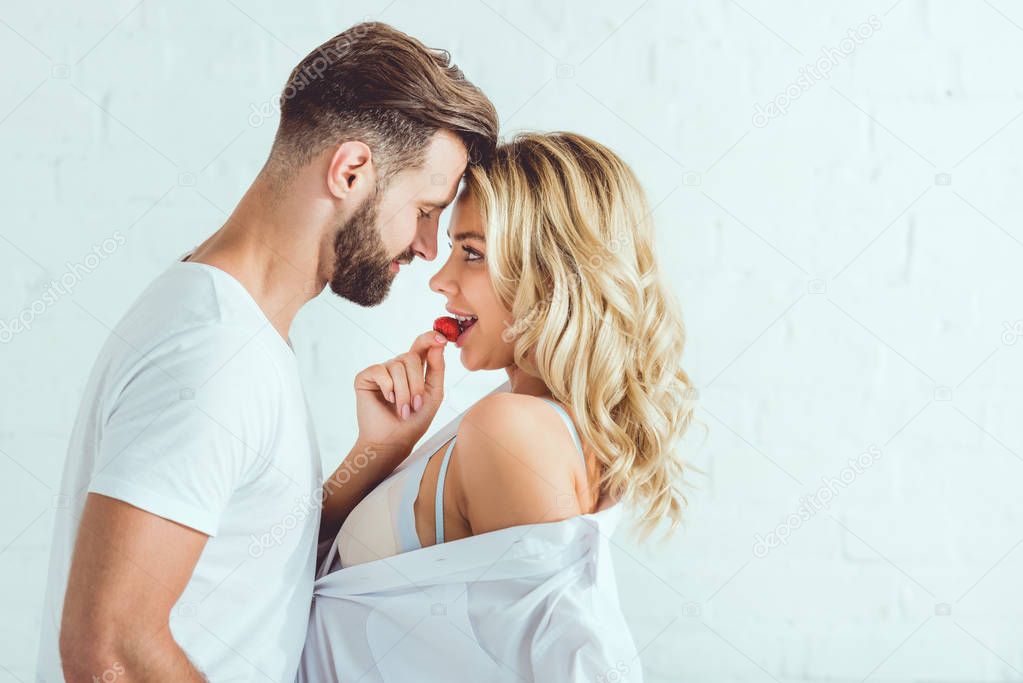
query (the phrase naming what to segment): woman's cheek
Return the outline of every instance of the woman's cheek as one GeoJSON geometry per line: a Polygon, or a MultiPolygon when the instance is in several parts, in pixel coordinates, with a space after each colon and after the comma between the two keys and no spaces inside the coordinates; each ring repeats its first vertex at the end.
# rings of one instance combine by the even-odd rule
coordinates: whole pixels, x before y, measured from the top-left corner
{"type": "Polygon", "coordinates": [[[503,366],[511,365],[514,361],[514,350],[517,334],[517,332],[514,321],[510,316],[504,320],[501,330],[496,334],[495,347],[497,354],[501,360],[500,364],[503,366]]]}

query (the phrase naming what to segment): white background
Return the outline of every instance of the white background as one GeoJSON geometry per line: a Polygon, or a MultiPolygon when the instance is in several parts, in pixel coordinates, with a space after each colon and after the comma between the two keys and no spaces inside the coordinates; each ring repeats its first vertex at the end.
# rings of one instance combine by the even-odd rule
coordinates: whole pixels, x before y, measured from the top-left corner
{"type": "MultiPolygon", "coordinates": [[[[615,539],[622,598],[649,681],[990,681],[1023,679],[1023,548],[1023,428],[1019,395],[1023,344],[1021,191],[1023,7],[1010,0],[602,2],[232,2],[227,0],[5,3],[0,8],[0,206],[0,323],[29,318],[32,329],[0,336],[0,680],[32,680],[54,500],[70,430],[91,364],[110,329],[143,287],[174,259],[220,226],[264,160],[277,122],[271,106],[297,59],[326,39],[363,18],[384,20],[454,54],[457,63],[496,102],[505,131],[564,128],[593,136],[619,152],[638,172],[656,209],[659,258],[681,300],[688,329],[687,367],[701,393],[707,440],[691,444],[690,456],[709,476],[695,477],[687,528],[671,541],[640,547],[624,533],[615,539]],[[880,27],[833,61],[830,77],[794,86],[785,114],[754,126],[756,106],[765,106],[873,14],[880,27]],[[47,286],[96,249],[105,255],[67,294],[44,301],[47,286]],[[804,496],[819,496],[832,480],[830,506],[798,519],[804,496]],[[849,460],[874,448],[880,457],[837,486],[849,460]],[[785,526],[785,545],[758,552],[754,541],[785,526]],[[107,255],[102,241],[120,234],[125,242],[107,255]]],[[[355,436],[351,378],[360,368],[396,355],[441,312],[442,301],[425,284],[440,263],[418,262],[403,271],[388,302],[365,310],[325,293],[302,310],[292,331],[329,472],[355,436]]],[[[504,379],[496,372],[469,376],[449,350],[447,419],[504,379]]]]}

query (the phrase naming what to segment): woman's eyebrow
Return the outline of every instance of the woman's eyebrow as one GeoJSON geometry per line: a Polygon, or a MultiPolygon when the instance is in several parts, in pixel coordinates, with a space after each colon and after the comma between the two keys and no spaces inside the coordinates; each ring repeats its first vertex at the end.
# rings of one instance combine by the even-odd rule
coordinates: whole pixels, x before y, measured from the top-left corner
{"type": "Polygon", "coordinates": [[[476,239],[482,242],[485,242],[485,237],[482,233],[474,231],[464,231],[456,233],[453,237],[449,232],[449,237],[453,242],[465,239],[476,239]]]}

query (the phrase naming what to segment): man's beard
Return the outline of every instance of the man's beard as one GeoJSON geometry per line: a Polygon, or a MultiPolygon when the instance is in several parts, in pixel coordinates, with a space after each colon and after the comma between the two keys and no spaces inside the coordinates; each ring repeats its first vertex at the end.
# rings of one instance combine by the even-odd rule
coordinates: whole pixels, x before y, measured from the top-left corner
{"type": "Polygon", "coordinates": [[[329,283],[331,290],[336,294],[362,306],[371,307],[381,303],[389,292],[394,275],[390,270],[391,260],[381,239],[376,225],[379,209],[379,191],[367,198],[351,217],[340,226],[336,233],[334,246],[335,258],[335,268],[329,283]]]}

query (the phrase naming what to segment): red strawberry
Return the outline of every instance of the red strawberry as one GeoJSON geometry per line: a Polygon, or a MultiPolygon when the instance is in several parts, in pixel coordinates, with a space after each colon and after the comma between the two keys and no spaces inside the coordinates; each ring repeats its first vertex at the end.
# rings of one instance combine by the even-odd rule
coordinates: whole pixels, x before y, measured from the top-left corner
{"type": "Polygon", "coordinates": [[[454,342],[460,334],[461,330],[458,320],[449,316],[442,316],[435,320],[433,326],[434,331],[438,332],[444,335],[449,341],[454,342]]]}

